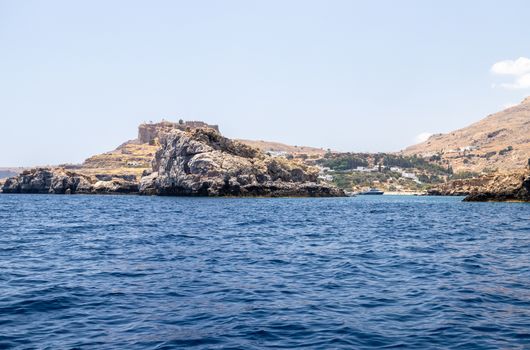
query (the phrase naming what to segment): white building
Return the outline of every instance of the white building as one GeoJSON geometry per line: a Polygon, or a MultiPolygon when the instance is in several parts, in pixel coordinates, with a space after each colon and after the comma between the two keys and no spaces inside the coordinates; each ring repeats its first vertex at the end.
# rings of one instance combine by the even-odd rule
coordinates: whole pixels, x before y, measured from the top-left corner
{"type": "Polygon", "coordinates": [[[287,155],[289,153],[282,151],[268,151],[267,153],[272,157],[283,157],[287,155]]]}
{"type": "Polygon", "coordinates": [[[318,178],[326,181],[331,181],[333,180],[333,176],[328,174],[324,175],[319,175],[318,178]]]}

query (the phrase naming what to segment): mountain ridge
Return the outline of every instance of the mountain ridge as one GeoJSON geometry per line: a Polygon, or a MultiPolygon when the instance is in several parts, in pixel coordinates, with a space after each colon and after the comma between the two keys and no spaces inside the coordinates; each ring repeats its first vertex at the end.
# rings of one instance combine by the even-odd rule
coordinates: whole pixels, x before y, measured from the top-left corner
{"type": "Polygon", "coordinates": [[[467,126],[445,134],[435,134],[425,141],[408,147],[400,152],[405,155],[417,155],[424,158],[431,158],[451,167],[456,171],[489,172],[499,170],[519,169],[524,167],[530,155],[530,97],[526,97],[520,104],[501,110],[467,126]]]}

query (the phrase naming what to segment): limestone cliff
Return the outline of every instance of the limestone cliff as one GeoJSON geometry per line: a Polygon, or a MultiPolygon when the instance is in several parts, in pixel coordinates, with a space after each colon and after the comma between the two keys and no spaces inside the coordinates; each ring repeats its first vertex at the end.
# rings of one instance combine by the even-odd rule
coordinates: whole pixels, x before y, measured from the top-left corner
{"type": "Polygon", "coordinates": [[[317,184],[317,171],[302,164],[282,159],[273,158],[264,154],[259,150],[224,137],[211,128],[201,128],[185,131],[174,129],[160,137],[160,148],[156,153],[153,163],[153,173],[143,178],[140,185],[140,193],[145,194],[203,196],[343,196],[344,192],[334,187],[317,184]]]}

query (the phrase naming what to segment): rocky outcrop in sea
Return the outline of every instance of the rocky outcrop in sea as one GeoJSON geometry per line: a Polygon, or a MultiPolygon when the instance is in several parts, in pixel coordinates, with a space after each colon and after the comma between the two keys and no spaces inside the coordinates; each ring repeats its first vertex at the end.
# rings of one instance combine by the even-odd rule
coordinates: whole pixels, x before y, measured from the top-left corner
{"type": "Polygon", "coordinates": [[[154,195],[207,196],[264,196],[271,197],[286,196],[317,197],[345,195],[343,191],[335,187],[317,183],[318,174],[316,170],[303,164],[281,158],[273,158],[254,148],[222,136],[216,130],[208,128],[200,128],[188,131],[173,130],[160,137],[160,147],[153,160],[153,172],[142,178],[140,185],[140,194],[154,195]]]}
{"type": "Polygon", "coordinates": [[[493,177],[487,184],[478,190],[471,193],[463,200],[469,202],[479,202],[496,201],[500,202],[505,201],[530,202],[530,167],[527,171],[510,174],[498,175],[493,177]]]}
{"type": "Polygon", "coordinates": [[[2,187],[3,193],[96,194],[129,194],[191,196],[249,196],[286,197],[290,196],[311,197],[345,196],[344,191],[332,186],[318,183],[318,174],[317,170],[302,163],[282,158],[274,158],[254,148],[222,136],[215,128],[170,129],[166,132],[158,135],[160,146],[152,161],[152,171],[145,171],[139,182],[135,176],[109,174],[89,175],[60,168],[37,168],[25,171],[6,180],[2,187]]]}
{"type": "Polygon", "coordinates": [[[487,184],[489,176],[482,176],[466,179],[461,179],[453,180],[443,183],[437,184],[427,190],[427,194],[433,196],[466,196],[473,192],[477,192],[487,184]]]}
{"type": "Polygon", "coordinates": [[[135,177],[127,177],[108,175],[101,175],[89,176],[69,171],[62,168],[37,168],[25,171],[18,175],[10,178],[6,180],[2,187],[2,192],[5,193],[68,194],[106,194],[129,193],[138,193],[138,183],[135,177]]]}
{"type": "Polygon", "coordinates": [[[446,183],[438,185],[428,190],[428,195],[466,196],[465,201],[530,201],[530,159],[529,166],[524,170],[508,172],[499,172],[480,176],[475,178],[450,181],[446,183]]]}

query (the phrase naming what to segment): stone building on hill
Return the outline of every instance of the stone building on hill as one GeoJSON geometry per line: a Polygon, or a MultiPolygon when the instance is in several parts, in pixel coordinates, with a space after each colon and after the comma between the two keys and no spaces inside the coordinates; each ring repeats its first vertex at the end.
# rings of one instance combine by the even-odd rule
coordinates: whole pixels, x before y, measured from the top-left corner
{"type": "Polygon", "coordinates": [[[181,120],[177,123],[163,120],[161,122],[155,123],[145,123],[141,124],[138,128],[138,141],[141,143],[145,143],[152,144],[156,138],[158,138],[161,133],[170,131],[174,129],[185,130],[189,129],[202,128],[210,128],[215,130],[219,133],[219,129],[218,125],[211,125],[201,121],[185,121],[181,120]]]}

